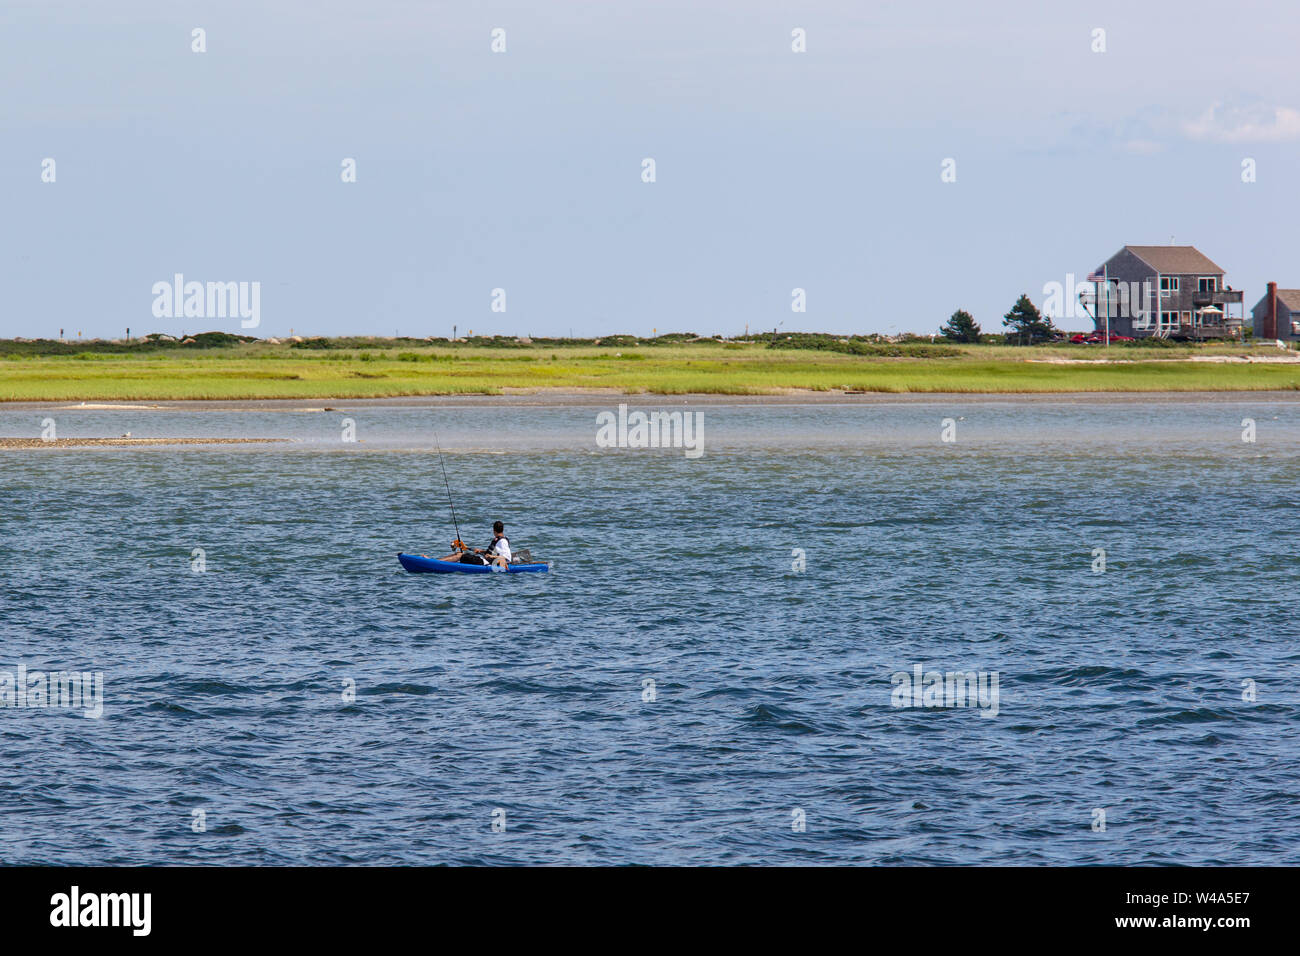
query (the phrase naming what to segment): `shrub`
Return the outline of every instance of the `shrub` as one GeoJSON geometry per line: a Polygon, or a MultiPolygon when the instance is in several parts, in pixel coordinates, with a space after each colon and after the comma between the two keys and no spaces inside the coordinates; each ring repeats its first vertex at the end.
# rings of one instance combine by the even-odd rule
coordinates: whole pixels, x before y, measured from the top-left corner
{"type": "Polygon", "coordinates": [[[771,333],[767,334],[769,349],[804,349],[837,352],[865,356],[888,357],[948,357],[962,355],[961,350],[949,345],[932,344],[924,340],[905,343],[889,343],[872,341],[862,335],[848,338],[836,337],[823,333],[791,333],[772,338],[771,333]]]}
{"type": "Polygon", "coordinates": [[[1128,342],[1112,342],[1112,346],[1117,345],[1124,347],[1137,348],[1185,348],[1189,343],[1176,341],[1168,338],[1147,337],[1128,342]]]}

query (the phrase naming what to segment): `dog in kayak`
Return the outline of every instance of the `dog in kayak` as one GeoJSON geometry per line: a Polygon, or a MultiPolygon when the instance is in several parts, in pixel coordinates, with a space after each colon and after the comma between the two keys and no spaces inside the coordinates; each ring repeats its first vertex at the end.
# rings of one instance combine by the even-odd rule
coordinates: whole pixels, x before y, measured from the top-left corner
{"type": "Polygon", "coordinates": [[[474,564],[494,564],[505,570],[513,556],[509,541],[504,532],[504,524],[498,520],[493,523],[493,542],[485,549],[469,549],[459,538],[452,543],[453,553],[438,560],[448,562],[456,562],[474,564]]]}

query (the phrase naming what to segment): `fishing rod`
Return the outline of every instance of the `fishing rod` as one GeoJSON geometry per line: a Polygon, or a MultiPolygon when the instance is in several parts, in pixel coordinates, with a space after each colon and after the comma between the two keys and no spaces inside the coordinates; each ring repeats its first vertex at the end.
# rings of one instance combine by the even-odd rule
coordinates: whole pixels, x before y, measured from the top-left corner
{"type": "Polygon", "coordinates": [[[448,497],[449,505],[453,519],[456,536],[455,544],[464,545],[459,533],[458,523],[452,497],[448,478],[436,431],[434,431],[435,444],[440,462],[448,497]]]}

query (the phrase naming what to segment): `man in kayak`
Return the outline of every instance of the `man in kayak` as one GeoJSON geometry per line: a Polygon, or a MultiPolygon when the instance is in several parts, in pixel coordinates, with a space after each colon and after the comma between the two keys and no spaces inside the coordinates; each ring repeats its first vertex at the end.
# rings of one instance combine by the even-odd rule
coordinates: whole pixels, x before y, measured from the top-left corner
{"type": "Polygon", "coordinates": [[[504,533],[504,524],[498,520],[493,525],[493,540],[487,549],[475,549],[471,551],[458,551],[439,560],[451,562],[461,562],[466,554],[472,553],[484,556],[484,563],[495,564],[504,570],[513,556],[508,539],[504,533]]]}

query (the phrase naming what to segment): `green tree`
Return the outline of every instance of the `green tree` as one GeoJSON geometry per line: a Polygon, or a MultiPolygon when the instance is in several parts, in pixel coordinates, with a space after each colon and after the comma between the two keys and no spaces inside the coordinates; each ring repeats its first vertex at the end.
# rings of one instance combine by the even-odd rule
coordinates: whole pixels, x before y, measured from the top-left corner
{"type": "Polygon", "coordinates": [[[1044,318],[1026,294],[1022,294],[1004,318],[1003,325],[1008,328],[1007,339],[1009,343],[1026,345],[1050,340],[1057,331],[1048,318],[1044,318]]]}
{"type": "Polygon", "coordinates": [[[952,342],[969,343],[976,343],[980,341],[981,329],[970,314],[964,310],[960,309],[952,314],[948,321],[939,331],[942,336],[952,342]]]}

